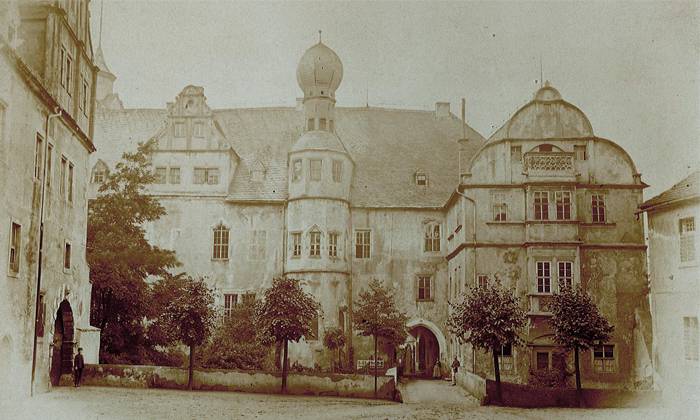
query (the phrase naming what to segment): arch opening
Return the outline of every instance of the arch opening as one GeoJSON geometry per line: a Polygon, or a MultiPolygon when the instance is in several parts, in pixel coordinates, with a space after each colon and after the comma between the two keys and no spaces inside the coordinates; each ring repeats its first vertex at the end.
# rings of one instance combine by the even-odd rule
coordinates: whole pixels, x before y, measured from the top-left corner
{"type": "Polygon", "coordinates": [[[74,329],[74,323],[72,309],[68,301],[65,298],[60,304],[56,314],[56,318],[54,324],[54,329],[52,345],[51,366],[50,374],[51,384],[55,386],[59,385],[61,374],[71,374],[73,365],[74,329]]]}

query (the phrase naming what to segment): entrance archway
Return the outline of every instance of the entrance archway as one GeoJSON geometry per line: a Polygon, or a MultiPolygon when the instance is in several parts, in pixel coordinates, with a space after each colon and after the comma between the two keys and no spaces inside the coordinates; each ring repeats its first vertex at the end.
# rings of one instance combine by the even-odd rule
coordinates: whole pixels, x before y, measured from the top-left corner
{"type": "Polygon", "coordinates": [[[67,373],[72,373],[73,361],[74,331],[74,321],[71,307],[69,302],[64,299],[59,306],[54,324],[52,360],[50,375],[52,385],[56,386],[59,384],[61,375],[67,373]]]}
{"type": "Polygon", "coordinates": [[[438,340],[435,334],[429,329],[421,324],[409,329],[410,334],[416,339],[414,362],[414,371],[416,376],[425,377],[432,377],[433,368],[435,364],[440,358],[440,348],[438,340]]]}

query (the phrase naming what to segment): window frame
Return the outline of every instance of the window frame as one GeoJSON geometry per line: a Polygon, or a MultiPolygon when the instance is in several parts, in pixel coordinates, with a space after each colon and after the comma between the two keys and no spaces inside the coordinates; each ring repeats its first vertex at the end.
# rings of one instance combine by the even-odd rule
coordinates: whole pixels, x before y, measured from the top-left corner
{"type": "Polygon", "coordinates": [[[173,136],[176,138],[186,138],[186,123],[184,122],[174,122],[173,125],[173,136]]]}
{"type": "Polygon", "coordinates": [[[479,288],[487,287],[489,282],[489,276],[485,274],[478,274],[477,277],[476,283],[476,287],[479,288]]]}
{"type": "Polygon", "coordinates": [[[700,350],[699,348],[700,344],[698,318],[697,316],[690,316],[686,317],[683,317],[683,339],[684,359],[690,361],[698,361],[700,357],[700,350]]]}
{"type": "Polygon", "coordinates": [[[309,232],[309,257],[314,258],[321,258],[321,231],[316,229],[309,232]]]}
{"type": "Polygon", "coordinates": [[[534,220],[546,221],[549,220],[549,191],[544,191],[540,190],[533,192],[533,214],[534,220]]]}
{"type": "Polygon", "coordinates": [[[514,359],[514,355],[512,343],[508,343],[501,346],[500,352],[498,353],[498,357],[499,367],[500,371],[506,373],[510,373],[514,372],[514,365],[515,367],[514,359]],[[508,349],[508,353],[506,356],[506,349],[508,349]]]}
{"type": "Polygon", "coordinates": [[[230,228],[222,223],[220,223],[212,229],[212,247],[211,260],[216,261],[228,261],[230,256],[230,228]]]}
{"type": "Polygon", "coordinates": [[[339,232],[329,232],[328,237],[328,256],[331,258],[337,258],[338,256],[338,252],[339,232]]]}
{"type": "Polygon", "coordinates": [[[74,166],[72,162],[68,161],[67,188],[67,199],[69,203],[73,203],[74,187],[74,166]]]}
{"type": "Polygon", "coordinates": [[[42,179],[42,175],[41,171],[43,167],[44,147],[44,140],[42,136],[37,132],[35,138],[34,175],[34,180],[39,181],[42,179]]]}
{"type": "Polygon", "coordinates": [[[434,298],[433,275],[425,274],[418,274],[416,277],[416,302],[433,302],[434,298]]]}
{"type": "Polygon", "coordinates": [[[354,255],[356,259],[370,259],[372,251],[371,248],[371,229],[356,229],[354,232],[354,245],[355,250],[354,255]],[[359,241],[360,237],[363,240],[359,241]]]}
{"type": "Polygon", "coordinates": [[[342,178],[343,164],[342,160],[334,159],[332,162],[332,176],[334,183],[338,183],[342,182],[342,178]]]}
{"type": "Polygon", "coordinates": [[[506,194],[502,192],[494,192],[491,194],[492,206],[492,220],[496,222],[502,222],[508,220],[507,212],[508,210],[508,206],[505,198],[506,194]]]}
{"type": "Polygon", "coordinates": [[[552,294],[552,282],[551,261],[547,260],[535,260],[536,289],[538,294],[552,294]],[[540,264],[542,264],[542,270],[540,270],[540,264]],[[546,271],[545,268],[545,263],[546,265],[546,271]],[[545,272],[547,273],[545,276],[545,272]]]}
{"type": "Polygon", "coordinates": [[[603,193],[591,193],[591,222],[597,224],[603,224],[607,223],[606,195],[603,193]]]}
{"type": "Polygon", "coordinates": [[[560,291],[563,290],[562,283],[563,281],[567,282],[566,287],[573,287],[574,283],[574,265],[573,261],[567,260],[563,260],[561,261],[557,261],[557,284],[560,291]],[[562,276],[562,267],[564,267],[564,273],[562,276]],[[568,264],[568,277],[566,267],[568,264]]]}
{"type": "Polygon", "coordinates": [[[318,158],[309,159],[310,164],[309,165],[309,180],[311,181],[318,182],[322,180],[323,163],[323,159],[318,158]]]}
{"type": "Polygon", "coordinates": [[[591,349],[593,372],[599,374],[617,373],[616,345],[609,343],[594,345],[591,349]],[[612,356],[608,357],[606,351],[609,347],[611,350],[612,356]],[[600,357],[596,356],[596,352],[602,355],[600,357]],[[600,348],[600,351],[597,349],[600,348]]]}
{"type": "Polygon", "coordinates": [[[239,293],[223,293],[223,313],[224,319],[230,319],[235,308],[239,303],[239,293]]]}
{"type": "Polygon", "coordinates": [[[440,223],[434,222],[429,222],[424,224],[423,231],[423,253],[435,253],[441,251],[441,227],[440,223]]]}
{"type": "Polygon", "coordinates": [[[179,167],[169,167],[167,173],[167,179],[169,184],[173,184],[176,185],[181,184],[181,168],[179,167]],[[173,175],[177,175],[176,177],[173,175]]]}
{"type": "Polygon", "coordinates": [[[522,146],[518,145],[511,145],[510,152],[511,159],[511,163],[521,163],[523,159],[522,160],[523,157],[522,146]]]}
{"type": "Polygon", "coordinates": [[[301,181],[303,174],[303,163],[302,159],[294,159],[292,162],[292,182],[297,182],[301,181]],[[298,167],[296,166],[298,163],[298,167]]]}
{"type": "Polygon", "coordinates": [[[292,249],[291,258],[300,258],[302,253],[302,233],[299,231],[295,232],[290,232],[292,249]]]}
{"type": "Polygon", "coordinates": [[[63,268],[64,272],[69,272],[72,268],[72,245],[70,241],[65,241],[64,243],[63,264],[63,268]]]}
{"type": "Polygon", "coordinates": [[[418,186],[428,186],[428,174],[422,171],[417,171],[414,176],[415,178],[415,184],[418,186]]]}
{"type": "Polygon", "coordinates": [[[68,159],[63,155],[61,155],[60,172],[60,194],[61,198],[65,198],[66,196],[66,179],[67,175],[68,159]]]}
{"type": "Polygon", "coordinates": [[[13,220],[11,224],[8,249],[8,271],[9,275],[14,276],[18,275],[21,269],[22,225],[13,220]]]}
{"type": "Polygon", "coordinates": [[[164,166],[154,167],[154,184],[162,185],[167,183],[168,175],[167,170],[168,172],[168,168],[164,166]]]}
{"type": "Polygon", "coordinates": [[[46,163],[46,168],[45,172],[46,178],[46,191],[50,191],[52,184],[52,166],[53,162],[52,158],[54,146],[50,142],[47,144],[46,163]]]}
{"type": "Polygon", "coordinates": [[[679,218],[678,222],[679,236],[679,256],[681,264],[691,264],[695,261],[697,256],[695,244],[695,218],[692,216],[679,218]]]}
{"type": "Polygon", "coordinates": [[[554,192],[555,200],[556,216],[556,220],[565,221],[572,220],[572,192],[568,190],[560,190],[554,192]]]}

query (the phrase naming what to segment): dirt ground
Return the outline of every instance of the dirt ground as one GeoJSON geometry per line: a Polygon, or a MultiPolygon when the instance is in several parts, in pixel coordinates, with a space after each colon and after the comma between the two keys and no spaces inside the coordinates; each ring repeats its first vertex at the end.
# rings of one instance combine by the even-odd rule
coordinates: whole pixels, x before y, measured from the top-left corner
{"type": "Polygon", "coordinates": [[[0,419],[222,419],[248,418],[263,419],[291,418],[320,419],[336,419],[340,418],[359,419],[523,419],[533,420],[570,419],[664,419],[679,418],[677,414],[671,414],[660,408],[582,410],[578,409],[538,409],[534,410],[494,407],[479,407],[473,400],[467,399],[462,403],[436,403],[428,401],[401,404],[385,401],[323,397],[311,397],[251,394],[224,392],[191,392],[174,390],[91,387],[63,387],[27,400],[0,403],[0,419]]]}

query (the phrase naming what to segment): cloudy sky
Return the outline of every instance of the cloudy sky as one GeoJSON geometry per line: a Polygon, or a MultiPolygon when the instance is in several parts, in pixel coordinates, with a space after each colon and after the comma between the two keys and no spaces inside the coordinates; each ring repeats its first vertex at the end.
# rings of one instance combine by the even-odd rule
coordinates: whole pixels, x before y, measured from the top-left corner
{"type": "MultiPolygon", "coordinates": [[[[202,85],[212,108],[291,106],[301,94],[296,82],[296,65],[304,50],[318,41],[318,29],[323,30],[323,41],[337,52],[344,64],[344,79],[337,93],[338,106],[375,106],[433,110],[435,101],[451,101],[454,114],[459,115],[459,98],[466,97],[468,123],[487,138],[519,108],[531,99],[540,82],[540,57],[545,78],[561,91],[563,98],[581,108],[588,116],[597,135],[614,140],[629,152],[650,188],[644,193],[647,198],[669,187],[700,165],[700,15],[698,3],[576,2],[334,2],[134,1],[104,0],[101,44],[108,64],[117,78],[115,88],[127,107],[163,108],[186,84],[202,85]]],[[[101,0],[92,0],[93,44],[100,42],[99,20],[101,0]]]]}

